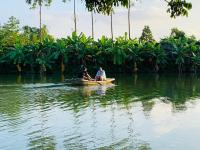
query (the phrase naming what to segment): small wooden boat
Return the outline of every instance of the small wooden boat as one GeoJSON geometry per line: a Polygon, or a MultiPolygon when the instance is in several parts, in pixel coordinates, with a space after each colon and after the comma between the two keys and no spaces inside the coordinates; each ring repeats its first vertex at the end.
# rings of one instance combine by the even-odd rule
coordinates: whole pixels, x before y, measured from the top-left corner
{"type": "Polygon", "coordinates": [[[113,78],[108,78],[104,81],[98,81],[92,80],[88,81],[90,80],[86,80],[79,78],[75,78],[77,79],[68,79],[64,81],[68,84],[75,85],[85,86],[92,85],[104,85],[112,83],[112,82],[116,80],[113,78]]]}

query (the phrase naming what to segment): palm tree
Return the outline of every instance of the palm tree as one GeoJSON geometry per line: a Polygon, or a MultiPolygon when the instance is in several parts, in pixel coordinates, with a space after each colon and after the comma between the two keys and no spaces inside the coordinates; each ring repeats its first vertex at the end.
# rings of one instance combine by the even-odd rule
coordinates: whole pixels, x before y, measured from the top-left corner
{"type": "Polygon", "coordinates": [[[42,42],[42,31],[41,33],[42,27],[42,9],[41,0],[39,2],[39,9],[40,23],[40,42],[42,42]]]}
{"type": "Polygon", "coordinates": [[[41,33],[42,27],[42,3],[44,3],[48,6],[51,4],[52,0],[26,0],[26,4],[27,3],[33,7],[30,7],[35,9],[37,6],[38,4],[39,8],[39,18],[40,26],[39,24],[40,30],[40,42],[42,42],[42,31],[41,33]]]}
{"type": "Polygon", "coordinates": [[[92,25],[92,37],[94,40],[94,22],[93,9],[91,12],[92,25]]]}
{"type": "Polygon", "coordinates": [[[128,31],[129,39],[131,39],[130,30],[130,6],[131,8],[130,0],[128,2],[128,31]]]}
{"type": "Polygon", "coordinates": [[[75,0],[74,1],[74,29],[76,33],[77,31],[77,26],[76,13],[76,4],[75,0]]]}
{"type": "Polygon", "coordinates": [[[111,19],[111,37],[113,41],[113,12],[112,10],[110,15],[111,19]]]}

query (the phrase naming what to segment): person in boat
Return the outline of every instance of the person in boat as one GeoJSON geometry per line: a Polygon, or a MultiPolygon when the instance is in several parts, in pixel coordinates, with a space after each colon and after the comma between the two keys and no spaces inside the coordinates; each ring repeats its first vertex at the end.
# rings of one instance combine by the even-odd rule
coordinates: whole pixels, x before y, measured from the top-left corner
{"type": "Polygon", "coordinates": [[[82,65],[81,70],[79,74],[79,78],[81,78],[85,80],[92,80],[92,79],[88,72],[87,73],[87,68],[83,66],[82,65]]]}
{"type": "Polygon", "coordinates": [[[106,74],[104,70],[103,71],[102,67],[100,67],[95,77],[95,80],[98,81],[105,81],[106,79],[106,74]]]}

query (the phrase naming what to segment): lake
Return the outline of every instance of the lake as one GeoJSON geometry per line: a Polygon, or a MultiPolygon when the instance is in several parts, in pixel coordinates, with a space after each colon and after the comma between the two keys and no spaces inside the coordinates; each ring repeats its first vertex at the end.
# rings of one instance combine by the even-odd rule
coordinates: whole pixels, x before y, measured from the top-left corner
{"type": "Polygon", "coordinates": [[[0,75],[0,150],[6,150],[44,149],[53,150],[60,150],[65,149],[69,150],[102,149],[106,149],[157,150],[199,150],[200,148],[200,88],[200,76],[189,74],[185,75],[163,74],[159,75],[153,74],[141,74],[143,75],[123,76],[117,76],[115,84],[104,86],[97,86],[75,87],[61,84],[63,77],[55,76],[44,77],[27,75],[26,76],[0,75]]]}

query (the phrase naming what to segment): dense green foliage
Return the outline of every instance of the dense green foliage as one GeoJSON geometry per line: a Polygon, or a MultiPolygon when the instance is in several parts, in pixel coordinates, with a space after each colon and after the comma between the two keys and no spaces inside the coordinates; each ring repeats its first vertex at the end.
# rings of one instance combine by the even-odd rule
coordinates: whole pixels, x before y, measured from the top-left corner
{"type": "MultiPolygon", "coordinates": [[[[90,11],[95,11],[99,13],[108,14],[110,14],[112,11],[113,7],[123,6],[128,8],[129,6],[129,0],[84,0],[86,5],[86,8],[90,11]]],[[[167,12],[170,13],[171,17],[176,18],[174,17],[181,16],[188,16],[188,11],[192,8],[192,4],[191,3],[186,1],[187,0],[164,0],[162,1],[166,2],[168,7],[167,12]]],[[[134,2],[138,0],[133,0],[134,2]]],[[[62,1],[66,1],[68,0],[64,0],[62,1]]]]}
{"type": "Polygon", "coordinates": [[[145,26],[142,32],[142,34],[140,38],[139,37],[140,42],[144,43],[147,42],[154,42],[155,41],[153,37],[152,33],[149,26],[145,26]]]}
{"type": "Polygon", "coordinates": [[[86,65],[91,71],[95,71],[98,66],[102,66],[109,72],[125,72],[129,73],[136,72],[164,72],[168,71],[183,72],[194,72],[198,71],[200,63],[200,42],[193,37],[187,36],[184,32],[177,29],[172,29],[171,35],[158,42],[154,41],[149,27],[145,27],[142,35],[140,39],[128,39],[127,34],[121,37],[116,38],[114,41],[111,39],[104,36],[96,41],[90,37],[87,37],[82,33],[78,35],[75,32],[66,38],[59,39],[55,39],[50,35],[49,35],[45,26],[42,29],[42,43],[40,43],[39,32],[39,28],[30,27],[26,26],[21,29],[19,27],[19,22],[16,18],[11,17],[8,22],[1,26],[0,27],[0,72],[32,72],[39,73],[42,65],[44,71],[51,72],[56,72],[77,73],[81,65],[86,65]]]}
{"type": "MultiPolygon", "coordinates": [[[[113,7],[121,6],[129,8],[129,0],[81,0],[85,2],[85,4],[86,8],[90,11],[94,11],[100,13],[106,14],[110,14],[112,11],[113,7]]],[[[166,2],[168,6],[167,12],[170,13],[171,17],[183,16],[188,16],[188,11],[192,8],[192,4],[191,3],[186,1],[187,0],[164,0],[164,2],[166,2]]],[[[41,6],[42,4],[47,5],[49,6],[52,2],[54,0],[26,0],[26,3],[31,4],[33,8],[39,5],[41,6]]],[[[61,0],[64,2],[68,1],[70,0],[61,0]]],[[[134,0],[134,2],[136,1],[138,0],[134,0]]]]}
{"type": "Polygon", "coordinates": [[[30,4],[30,6],[31,4],[33,8],[37,7],[37,5],[43,5],[43,4],[47,6],[49,6],[51,4],[52,0],[26,0],[26,3],[30,4]]]}

